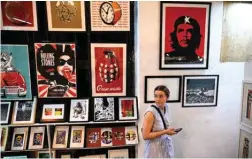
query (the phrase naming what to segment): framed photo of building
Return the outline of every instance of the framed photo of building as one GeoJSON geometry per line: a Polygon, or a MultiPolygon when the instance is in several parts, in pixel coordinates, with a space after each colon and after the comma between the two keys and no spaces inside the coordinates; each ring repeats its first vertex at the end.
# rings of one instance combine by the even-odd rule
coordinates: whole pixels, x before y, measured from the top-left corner
{"type": "Polygon", "coordinates": [[[28,136],[28,132],[29,128],[27,127],[17,127],[19,128],[14,128],[12,140],[11,150],[22,150],[26,149],[27,140],[28,136]]]}
{"type": "Polygon", "coordinates": [[[0,127],[0,131],[1,135],[0,133],[1,139],[1,143],[0,148],[1,146],[1,151],[5,151],[6,146],[8,137],[9,129],[7,126],[2,126],[0,127]]]}
{"type": "Polygon", "coordinates": [[[44,104],[43,106],[42,117],[41,121],[44,122],[49,122],[64,121],[65,113],[65,105],[63,104],[44,104]]]}
{"type": "Polygon", "coordinates": [[[34,97],[33,101],[16,101],[14,106],[12,120],[12,124],[31,124],[35,123],[36,107],[37,103],[37,99],[34,97]]]}
{"type": "Polygon", "coordinates": [[[69,130],[69,126],[56,126],[55,129],[54,134],[53,143],[52,147],[55,148],[67,148],[68,138],[69,130]]]}
{"type": "Polygon", "coordinates": [[[243,84],[243,95],[242,104],[241,123],[251,128],[252,128],[252,81],[244,81],[243,84]]]}
{"type": "Polygon", "coordinates": [[[161,11],[160,18],[161,22],[160,29],[160,60],[159,66],[160,70],[169,69],[208,69],[208,60],[210,28],[210,21],[211,3],[195,2],[161,2],[160,5],[161,11]]]}
{"type": "Polygon", "coordinates": [[[170,91],[171,92],[167,102],[180,102],[181,100],[181,90],[182,80],[182,76],[145,76],[145,103],[155,103],[154,98],[154,89],[159,85],[165,85],[170,91]]]}
{"type": "Polygon", "coordinates": [[[129,153],[128,149],[119,149],[115,150],[108,150],[108,158],[122,158],[126,159],[129,158],[129,153]]]}
{"type": "Polygon", "coordinates": [[[94,121],[110,121],[115,120],[115,112],[114,107],[115,103],[114,102],[114,98],[112,97],[106,98],[108,97],[103,97],[101,98],[94,98],[94,121]]]}
{"type": "Polygon", "coordinates": [[[184,79],[183,96],[182,107],[202,107],[217,106],[218,100],[218,91],[219,75],[187,75],[183,77],[185,78],[184,79]]]}
{"type": "Polygon", "coordinates": [[[85,2],[83,1],[48,1],[46,2],[47,8],[48,28],[49,31],[86,31],[85,16],[85,2]]]}
{"type": "Polygon", "coordinates": [[[85,126],[72,126],[71,129],[71,135],[70,144],[70,148],[83,148],[84,146],[84,141],[85,137],[84,139],[85,133],[85,126]]]}
{"type": "Polygon", "coordinates": [[[137,127],[135,126],[127,126],[129,127],[125,127],[125,135],[126,145],[137,144],[138,144],[138,134],[137,127]]]}
{"type": "Polygon", "coordinates": [[[36,1],[5,1],[1,2],[1,30],[11,30],[36,31],[38,30],[37,21],[36,1]]]}
{"type": "Polygon", "coordinates": [[[43,149],[45,136],[45,127],[31,127],[30,134],[29,145],[29,149],[43,149]]]}
{"type": "Polygon", "coordinates": [[[70,114],[69,121],[71,122],[75,122],[88,121],[89,119],[89,99],[72,99],[71,101],[70,114]]]}
{"type": "Polygon", "coordinates": [[[241,158],[251,158],[252,156],[252,134],[246,131],[247,130],[240,129],[239,145],[238,157],[241,158]]]}
{"type": "Polygon", "coordinates": [[[0,124],[8,124],[9,120],[9,116],[11,107],[11,102],[1,102],[1,117],[0,124]]]}
{"type": "Polygon", "coordinates": [[[119,120],[137,120],[138,118],[138,108],[137,97],[120,97],[118,98],[119,104],[119,120]]]}

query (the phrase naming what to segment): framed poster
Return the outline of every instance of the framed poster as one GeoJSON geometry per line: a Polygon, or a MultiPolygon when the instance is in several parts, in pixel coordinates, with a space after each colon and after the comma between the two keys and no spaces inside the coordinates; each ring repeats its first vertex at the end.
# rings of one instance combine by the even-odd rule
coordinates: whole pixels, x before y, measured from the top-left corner
{"type": "Polygon", "coordinates": [[[138,136],[137,127],[135,126],[127,126],[129,127],[125,127],[125,136],[126,144],[129,145],[134,144],[138,144],[138,136]]]}
{"type": "Polygon", "coordinates": [[[252,81],[244,81],[243,84],[243,95],[242,104],[241,123],[251,128],[252,128],[252,108],[251,110],[252,106],[252,81]]]}
{"type": "Polygon", "coordinates": [[[31,86],[30,75],[30,68],[29,63],[28,46],[26,45],[8,45],[2,44],[1,47],[1,99],[2,101],[7,100],[31,100],[32,98],[31,86]],[[15,78],[15,80],[12,79],[15,78]]]}
{"type": "Polygon", "coordinates": [[[103,44],[94,43],[92,44],[91,45],[91,61],[92,83],[92,96],[126,96],[126,52],[126,44],[107,44],[103,43],[103,44]]]}
{"type": "Polygon", "coordinates": [[[49,122],[62,121],[64,120],[65,112],[65,105],[63,104],[44,104],[43,107],[42,116],[41,121],[44,122],[49,122]]]}
{"type": "Polygon", "coordinates": [[[126,145],[125,134],[125,128],[123,127],[112,127],[112,140],[113,146],[119,146],[126,145]]]}
{"type": "Polygon", "coordinates": [[[137,120],[138,118],[138,108],[137,97],[120,97],[118,98],[119,104],[119,120],[137,120]]]}
{"type": "Polygon", "coordinates": [[[0,129],[0,131],[1,135],[0,133],[1,139],[1,143],[0,148],[1,146],[1,151],[5,151],[6,146],[8,137],[9,129],[6,125],[6,128],[5,126],[1,126],[0,129]]]}
{"type": "Polygon", "coordinates": [[[50,155],[50,151],[37,151],[37,158],[45,159],[46,158],[55,158],[56,154],[55,156],[55,151],[51,151],[51,153],[50,155]]]}
{"type": "Polygon", "coordinates": [[[219,75],[187,75],[183,77],[185,78],[184,79],[183,96],[182,107],[202,107],[217,106],[218,95],[218,91],[219,75]]]}
{"type": "Polygon", "coordinates": [[[119,158],[125,159],[129,158],[129,153],[128,149],[118,149],[116,150],[108,150],[108,158],[114,159],[119,158]]]}
{"type": "Polygon", "coordinates": [[[89,99],[72,99],[71,101],[70,114],[69,121],[72,122],[77,121],[75,122],[84,121],[88,121],[89,115],[89,99]]]}
{"type": "Polygon", "coordinates": [[[252,156],[252,134],[242,129],[240,129],[239,145],[238,156],[240,158],[251,158],[252,156]]]}
{"type": "Polygon", "coordinates": [[[83,148],[84,146],[84,140],[85,130],[85,126],[72,126],[71,129],[71,135],[70,144],[70,148],[83,148]]]}
{"type": "Polygon", "coordinates": [[[154,98],[154,92],[155,88],[159,85],[164,85],[169,89],[170,93],[170,95],[167,102],[180,102],[181,100],[181,90],[182,80],[182,76],[145,76],[145,103],[155,103],[154,98]]]}
{"type": "Polygon", "coordinates": [[[10,112],[11,102],[1,102],[1,117],[0,124],[8,124],[9,120],[9,116],[10,112]]]}
{"type": "Polygon", "coordinates": [[[130,31],[130,2],[128,1],[91,1],[90,3],[91,23],[91,31],[130,31]]]}
{"type": "Polygon", "coordinates": [[[53,143],[52,147],[55,148],[67,148],[68,138],[69,126],[56,126],[55,129],[54,134],[53,143]]]}
{"type": "Polygon", "coordinates": [[[40,98],[73,98],[77,97],[76,71],[76,61],[75,48],[75,44],[59,43],[35,43],[35,50],[36,66],[37,74],[38,96],[40,98]]]}
{"type": "Polygon", "coordinates": [[[35,123],[36,107],[37,103],[37,99],[34,97],[33,101],[16,101],[14,106],[12,118],[12,124],[31,124],[35,123]]]}
{"type": "Polygon", "coordinates": [[[48,1],[46,2],[47,8],[48,30],[51,31],[86,31],[85,16],[85,3],[82,1],[48,1]]]}
{"type": "Polygon", "coordinates": [[[110,128],[101,128],[101,146],[103,147],[108,146],[112,146],[113,145],[112,140],[112,129],[110,128]]]}
{"type": "Polygon", "coordinates": [[[33,31],[38,31],[37,20],[36,1],[4,1],[2,2],[1,3],[1,13],[0,11],[1,17],[1,30],[14,30],[33,31]]]}
{"type": "Polygon", "coordinates": [[[115,120],[114,102],[114,98],[108,98],[105,97],[101,98],[94,98],[94,121],[108,121],[115,120]]]}
{"type": "Polygon", "coordinates": [[[26,149],[27,140],[28,132],[29,128],[27,127],[17,127],[19,128],[14,128],[12,140],[11,150],[22,150],[26,149]]]}
{"type": "Polygon", "coordinates": [[[160,60],[159,66],[161,70],[166,69],[207,69],[208,67],[209,38],[210,34],[210,17],[211,3],[191,2],[161,2],[161,14],[160,21],[161,19],[160,32],[160,60]]]}
{"type": "Polygon", "coordinates": [[[45,132],[45,127],[31,127],[30,134],[29,145],[29,149],[43,149],[44,144],[45,132]]]}
{"type": "Polygon", "coordinates": [[[101,147],[101,128],[87,128],[86,141],[86,147],[101,147]]]}

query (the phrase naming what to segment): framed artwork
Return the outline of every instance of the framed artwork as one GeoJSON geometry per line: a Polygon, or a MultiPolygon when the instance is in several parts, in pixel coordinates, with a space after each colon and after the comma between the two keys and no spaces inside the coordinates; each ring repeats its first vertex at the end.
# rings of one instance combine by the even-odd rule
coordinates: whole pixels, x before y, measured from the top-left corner
{"type": "Polygon", "coordinates": [[[1,117],[0,124],[8,124],[9,120],[9,116],[10,112],[11,102],[1,102],[1,117]]]}
{"type": "Polygon", "coordinates": [[[104,97],[100,98],[94,98],[94,121],[108,121],[115,120],[114,102],[114,98],[112,97],[106,98],[108,97],[104,97]]]}
{"type": "Polygon", "coordinates": [[[91,158],[102,159],[106,159],[106,154],[101,154],[97,155],[90,155],[84,156],[80,156],[79,159],[86,159],[87,157],[87,159],[91,158]]]}
{"type": "Polygon", "coordinates": [[[75,44],[61,43],[34,43],[36,64],[37,75],[38,97],[41,98],[76,98],[77,96],[76,70],[76,61],[75,48],[75,44]]]}
{"type": "Polygon", "coordinates": [[[101,147],[101,128],[87,128],[86,141],[86,147],[101,147]]]}
{"type": "Polygon", "coordinates": [[[37,154],[37,158],[45,159],[46,158],[55,158],[56,154],[55,156],[55,151],[51,151],[51,153],[50,155],[50,151],[38,151],[37,154]]]}
{"type": "Polygon", "coordinates": [[[70,148],[83,148],[84,146],[84,140],[85,130],[85,126],[72,126],[71,129],[71,135],[70,144],[70,148]]]}
{"type": "Polygon", "coordinates": [[[88,121],[89,115],[89,99],[72,99],[71,102],[70,114],[69,121],[72,122],[77,121],[75,122],[79,121],[77,122],[84,121],[88,121]]]}
{"type": "MultiPolygon", "coordinates": [[[[29,63],[28,46],[26,45],[9,45],[1,44],[1,81],[5,81],[1,83],[1,101],[10,100],[31,100],[32,98],[31,86],[30,75],[30,68],[29,63]],[[16,80],[12,81],[14,77],[16,80]]],[[[3,4],[2,2],[1,5],[3,4]]]]}
{"type": "Polygon", "coordinates": [[[30,134],[29,145],[29,149],[43,149],[44,144],[45,132],[45,127],[31,127],[30,134]]]}
{"type": "Polygon", "coordinates": [[[61,158],[71,159],[71,154],[67,154],[69,155],[61,155],[61,158]]]}
{"type": "Polygon", "coordinates": [[[14,105],[12,120],[12,124],[31,124],[35,123],[36,107],[37,103],[37,99],[34,97],[33,101],[16,101],[14,105]]]}
{"type": "Polygon", "coordinates": [[[126,44],[107,44],[103,43],[103,44],[94,43],[92,44],[91,45],[91,61],[92,83],[92,96],[126,96],[126,52],[126,44]]]}
{"type": "Polygon", "coordinates": [[[37,19],[36,2],[34,1],[4,1],[2,2],[1,3],[1,30],[14,30],[33,31],[37,31],[38,29],[37,23],[37,19]]]}
{"type": "Polygon", "coordinates": [[[182,76],[145,76],[145,103],[155,103],[154,98],[154,89],[159,85],[165,85],[170,91],[170,96],[167,102],[180,102],[181,100],[181,90],[182,80],[182,76]]]}
{"type": "Polygon", "coordinates": [[[137,127],[135,126],[127,126],[129,127],[125,127],[125,135],[126,145],[137,144],[138,144],[138,136],[137,127]]]}
{"type": "Polygon", "coordinates": [[[114,159],[119,158],[125,158],[125,159],[129,158],[129,153],[128,149],[119,149],[115,150],[108,150],[108,158],[114,159]]]}
{"type": "Polygon", "coordinates": [[[130,31],[130,2],[128,1],[91,1],[90,5],[91,21],[91,31],[130,31]]]}
{"type": "Polygon", "coordinates": [[[242,98],[243,96],[242,103],[242,110],[241,123],[247,126],[252,128],[252,108],[251,110],[252,106],[252,81],[244,81],[243,84],[243,94],[242,98]]]}
{"type": "Polygon", "coordinates": [[[65,105],[63,104],[44,104],[43,106],[42,117],[41,121],[44,122],[48,122],[63,121],[65,116],[65,105]]]}
{"type": "Polygon", "coordinates": [[[123,127],[112,127],[112,140],[113,146],[119,146],[126,145],[125,134],[125,128],[123,127]]]}
{"type": "Polygon", "coordinates": [[[27,127],[17,127],[19,128],[14,128],[14,130],[12,140],[11,150],[22,150],[26,149],[27,140],[28,132],[29,128],[27,127]]]}
{"type": "Polygon", "coordinates": [[[161,14],[160,18],[161,22],[160,29],[160,59],[159,64],[160,70],[169,69],[208,69],[208,60],[210,28],[210,17],[211,3],[191,2],[161,2],[161,14]]]}
{"type": "Polygon", "coordinates": [[[103,147],[108,146],[112,146],[113,145],[112,140],[112,129],[110,128],[101,128],[101,146],[103,147]]]}
{"type": "Polygon", "coordinates": [[[86,31],[85,16],[85,3],[82,1],[48,1],[46,2],[47,8],[48,30],[51,31],[86,31]]]}
{"type": "Polygon", "coordinates": [[[56,148],[67,148],[68,138],[69,126],[56,126],[55,128],[53,142],[53,146],[51,147],[56,148]]]}
{"type": "Polygon", "coordinates": [[[219,75],[187,75],[183,77],[185,78],[184,79],[183,96],[182,107],[202,107],[217,106],[218,95],[218,91],[219,75]]]}
{"type": "Polygon", "coordinates": [[[239,145],[238,157],[241,158],[251,158],[252,156],[252,134],[242,129],[240,129],[239,145]]]}
{"type": "Polygon", "coordinates": [[[138,108],[137,97],[120,97],[118,98],[119,104],[119,120],[137,120],[138,118],[138,108]]]}
{"type": "Polygon", "coordinates": [[[0,127],[0,131],[1,135],[0,133],[1,139],[1,143],[0,148],[1,146],[1,151],[5,151],[6,146],[8,137],[9,130],[7,126],[5,127],[6,126],[2,126],[0,127]]]}

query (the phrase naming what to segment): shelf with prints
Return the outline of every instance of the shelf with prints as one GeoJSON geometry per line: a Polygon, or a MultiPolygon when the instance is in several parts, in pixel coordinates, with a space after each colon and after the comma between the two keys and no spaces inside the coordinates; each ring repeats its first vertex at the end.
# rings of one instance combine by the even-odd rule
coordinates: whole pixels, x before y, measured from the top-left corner
{"type": "Polygon", "coordinates": [[[45,148],[43,149],[38,149],[40,150],[36,149],[32,149],[18,150],[13,150],[1,151],[1,153],[6,153],[19,152],[25,152],[23,151],[27,152],[31,151],[29,152],[36,151],[34,152],[39,151],[49,151],[49,148],[45,148]]]}

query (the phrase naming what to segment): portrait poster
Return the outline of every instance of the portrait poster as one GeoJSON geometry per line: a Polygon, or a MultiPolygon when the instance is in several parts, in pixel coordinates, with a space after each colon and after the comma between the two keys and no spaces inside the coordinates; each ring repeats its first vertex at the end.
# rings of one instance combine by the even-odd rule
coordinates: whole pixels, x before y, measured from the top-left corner
{"type": "Polygon", "coordinates": [[[239,149],[238,156],[240,158],[252,158],[252,134],[246,131],[247,130],[240,129],[239,145],[239,149]]]}
{"type": "Polygon", "coordinates": [[[243,94],[242,98],[243,96],[242,103],[242,110],[241,123],[251,128],[252,128],[252,81],[244,81],[243,84],[243,94]]]}
{"type": "Polygon", "coordinates": [[[86,147],[101,147],[101,128],[87,128],[86,141],[86,147]]]}
{"type": "Polygon", "coordinates": [[[45,127],[31,127],[30,134],[29,145],[29,149],[43,149],[45,136],[45,127]]]}
{"type": "Polygon", "coordinates": [[[2,1],[1,4],[1,13],[0,11],[1,17],[1,30],[14,30],[33,31],[38,31],[37,20],[36,1],[2,1]]]}
{"type": "Polygon", "coordinates": [[[138,118],[138,110],[137,101],[137,97],[120,97],[118,98],[119,102],[119,120],[137,120],[138,118]]]}
{"type": "Polygon", "coordinates": [[[89,113],[89,99],[74,99],[72,100],[71,101],[70,114],[69,121],[73,122],[76,121],[76,122],[79,121],[88,121],[89,113]]]}
{"type": "Polygon", "coordinates": [[[41,121],[44,122],[51,122],[60,121],[64,120],[65,110],[65,105],[63,104],[44,104],[43,107],[42,113],[42,117],[41,121]]]}
{"type": "Polygon", "coordinates": [[[101,145],[102,147],[107,146],[112,146],[113,145],[112,140],[112,129],[110,128],[101,128],[101,145]]]}
{"type": "Polygon", "coordinates": [[[184,81],[183,96],[182,107],[202,107],[217,106],[218,101],[218,91],[219,75],[188,75],[184,76],[184,81]]]}
{"type": "Polygon", "coordinates": [[[128,159],[129,157],[129,150],[127,149],[119,149],[115,150],[108,150],[108,158],[114,159],[119,158],[124,159],[128,159]]]}
{"type": "Polygon", "coordinates": [[[12,139],[11,151],[12,150],[22,150],[26,149],[26,145],[28,136],[28,132],[29,128],[27,127],[16,127],[18,128],[14,128],[12,139]]]}
{"type": "Polygon", "coordinates": [[[0,119],[0,124],[8,124],[10,111],[11,103],[12,102],[1,102],[1,119],[0,117],[1,121],[0,119]]]}
{"type": "Polygon", "coordinates": [[[31,100],[32,98],[31,86],[30,73],[29,57],[28,50],[28,46],[26,45],[8,45],[2,44],[1,47],[1,99],[2,101],[9,100],[31,100]],[[15,78],[14,82],[13,78],[15,78]]]}
{"type": "Polygon", "coordinates": [[[115,119],[114,102],[114,98],[108,98],[105,97],[101,98],[94,98],[94,121],[110,121],[115,119]]]}
{"type": "Polygon", "coordinates": [[[83,148],[84,146],[84,140],[85,130],[85,126],[72,126],[71,129],[71,135],[70,144],[70,148],[83,148]]]}
{"type": "Polygon", "coordinates": [[[86,31],[85,16],[85,2],[83,1],[48,1],[46,2],[47,8],[48,28],[49,31],[86,31]]]}
{"type": "Polygon", "coordinates": [[[125,128],[123,127],[112,127],[112,140],[113,146],[119,146],[124,145],[126,144],[125,140],[126,142],[125,137],[125,128]]]}
{"type": "Polygon", "coordinates": [[[92,96],[125,96],[126,94],[126,52],[126,44],[102,44],[95,43],[91,44],[91,61],[92,83],[92,96]]]}
{"type": "Polygon", "coordinates": [[[38,97],[41,98],[73,98],[77,97],[76,69],[76,61],[75,48],[75,44],[59,43],[35,43],[35,51],[36,65],[37,75],[38,97]]]}
{"type": "Polygon", "coordinates": [[[127,126],[129,127],[125,127],[125,136],[126,144],[129,145],[134,144],[138,144],[138,136],[137,127],[135,126],[127,126]]]}
{"type": "Polygon", "coordinates": [[[161,2],[161,6],[160,43],[160,69],[207,69],[208,67],[209,38],[210,32],[210,17],[211,3],[206,3],[174,2],[161,2]]]}
{"type": "Polygon", "coordinates": [[[55,128],[53,142],[53,146],[51,147],[56,148],[67,148],[68,138],[69,126],[56,126],[55,128]]]}
{"type": "Polygon", "coordinates": [[[91,31],[130,31],[130,1],[91,1],[90,3],[91,23],[91,31]]]}
{"type": "Polygon", "coordinates": [[[8,137],[9,128],[6,126],[7,127],[3,126],[2,126],[0,127],[0,131],[1,135],[0,133],[1,139],[1,144],[0,142],[1,146],[0,144],[1,151],[5,151],[6,146],[8,137]]]}

